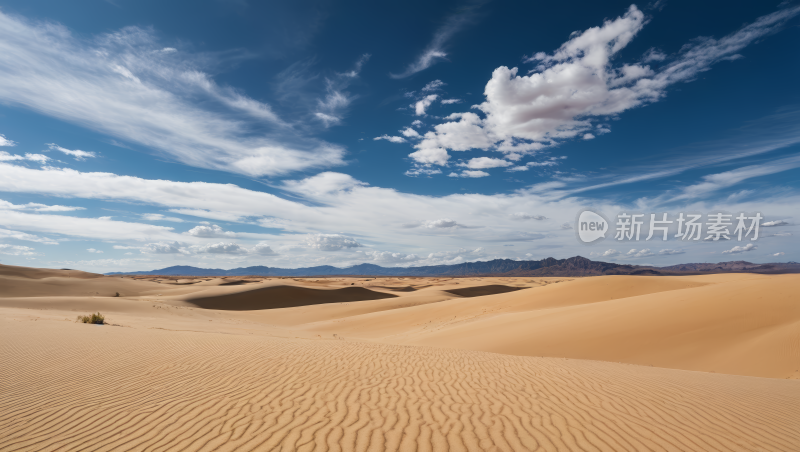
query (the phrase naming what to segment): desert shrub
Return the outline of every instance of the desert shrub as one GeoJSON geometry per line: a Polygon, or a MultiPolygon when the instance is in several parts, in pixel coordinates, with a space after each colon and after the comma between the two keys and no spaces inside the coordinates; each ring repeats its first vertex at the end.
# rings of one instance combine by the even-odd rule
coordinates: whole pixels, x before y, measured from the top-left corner
{"type": "Polygon", "coordinates": [[[77,318],[77,321],[81,323],[92,324],[104,324],[105,319],[103,315],[98,312],[95,314],[81,316],[80,314],[77,318]]]}
{"type": "Polygon", "coordinates": [[[115,297],[120,297],[120,296],[119,292],[116,292],[114,296],[115,297]]]}

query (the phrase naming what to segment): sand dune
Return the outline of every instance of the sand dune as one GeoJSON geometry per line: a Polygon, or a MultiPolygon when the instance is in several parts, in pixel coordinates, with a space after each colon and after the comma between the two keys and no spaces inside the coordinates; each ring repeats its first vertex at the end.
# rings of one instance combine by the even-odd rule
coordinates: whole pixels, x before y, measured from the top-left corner
{"type": "Polygon", "coordinates": [[[81,279],[104,278],[103,275],[68,269],[57,270],[53,269],[44,269],[24,267],[12,266],[0,264],[0,277],[16,277],[30,279],[39,279],[51,277],[77,278],[81,279]]]}
{"type": "Polygon", "coordinates": [[[5,386],[0,406],[1,450],[489,450],[747,450],[797,450],[800,439],[800,393],[793,381],[695,373],[589,361],[522,357],[459,350],[322,340],[316,341],[95,326],[3,318],[0,357],[5,364],[0,373],[5,386]]]}
{"type": "Polygon", "coordinates": [[[715,275],[682,277],[614,276],[583,278],[119,278],[87,274],[75,277],[56,271],[1,267],[0,280],[0,450],[633,450],[755,450],[800,451],[800,302],[796,294],[800,275],[715,275]],[[75,314],[102,311],[113,326],[75,324],[75,314]]]}

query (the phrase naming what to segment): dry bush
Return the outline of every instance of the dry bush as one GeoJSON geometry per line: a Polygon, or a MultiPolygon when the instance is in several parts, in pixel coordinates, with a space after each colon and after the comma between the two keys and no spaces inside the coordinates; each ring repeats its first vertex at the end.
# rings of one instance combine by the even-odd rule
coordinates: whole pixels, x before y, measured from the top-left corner
{"type": "Polygon", "coordinates": [[[80,314],[77,318],[77,322],[81,323],[92,324],[100,324],[100,325],[104,324],[105,319],[103,315],[98,312],[94,314],[82,316],[80,314]]]}

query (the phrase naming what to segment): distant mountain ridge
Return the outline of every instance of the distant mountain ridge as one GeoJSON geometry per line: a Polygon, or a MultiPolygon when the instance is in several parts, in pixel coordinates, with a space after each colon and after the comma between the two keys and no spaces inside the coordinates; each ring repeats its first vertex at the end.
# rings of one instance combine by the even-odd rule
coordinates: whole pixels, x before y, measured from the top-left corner
{"type": "Polygon", "coordinates": [[[785,263],[756,264],[743,261],[716,263],[698,263],[682,264],[665,267],[642,266],[595,261],[579,256],[564,259],[546,258],[541,260],[519,261],[508,259],[499,259],[447,265],[412,267],[386,267],[365,263],[345,268],[330,266],[321,266],[291,269],[258,266],[230,269],[206,269],[189,266],[174,266],[151,271],[106,273],[109,275],[152,275],[175,276],[264,276],[287,277],[336,276],[512,276],[520,277],[535,276],[587,276],[610,275],[657,275],[696,274],[730,272],[767,273],[800,273],[800,264],[792,262],[785,263]]]}

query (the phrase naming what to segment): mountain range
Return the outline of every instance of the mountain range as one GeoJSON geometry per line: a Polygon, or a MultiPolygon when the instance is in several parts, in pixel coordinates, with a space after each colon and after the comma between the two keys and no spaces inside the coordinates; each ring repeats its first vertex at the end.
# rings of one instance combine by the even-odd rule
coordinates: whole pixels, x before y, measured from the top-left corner
{"type": "Polygon", "coordinates": [[[462,263],[458,264],[414,267],[385,267],[366,263],[344,268],[329,266],[321,266],[291,269],[257,266],[230,269],[207,269],[190,266],[174,266],[150,271],[106,273],[109,275],[151,275],[174,276],[263,276],[286,277],[336,276],[448,276],[452,277],[469,276],[512,276],[517,277],[540,276],[561,276],[634,275],[671,275],[737,272],[752,273],[800,273],[800,263],[791,262],[785,263],[756,264],[744,261],[735,261],[719,263],[692,263],[675,265],[664,267],[642,266],[594,261],[580,256],[564,259],[546,258],[541,260],[521,261],[506,259],[462,263]]]}

